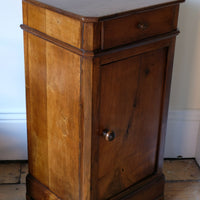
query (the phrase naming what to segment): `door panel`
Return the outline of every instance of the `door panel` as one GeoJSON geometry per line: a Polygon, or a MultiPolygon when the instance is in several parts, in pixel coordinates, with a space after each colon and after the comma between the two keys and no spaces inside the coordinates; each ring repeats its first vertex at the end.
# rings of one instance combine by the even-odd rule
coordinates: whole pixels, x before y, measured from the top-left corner
{"type": "Polygon", "coordinates": [[[99,124],[98,159],[98,178],[97,187],[98,199],[106,199],[118,193],[137,182],[154,173],[156,164],[157,150],[157,145],[159,134],[160,118],[163,86],[164,82],[165,68],[167,53],[166,49],[161,49],[108,64],[100,67],[100,104],[99,113],[100,119],[99,124]],[[115,139],[112,141],[106,141],[102,134],[104,129],[108,129],[115,133],[115,139]]]}

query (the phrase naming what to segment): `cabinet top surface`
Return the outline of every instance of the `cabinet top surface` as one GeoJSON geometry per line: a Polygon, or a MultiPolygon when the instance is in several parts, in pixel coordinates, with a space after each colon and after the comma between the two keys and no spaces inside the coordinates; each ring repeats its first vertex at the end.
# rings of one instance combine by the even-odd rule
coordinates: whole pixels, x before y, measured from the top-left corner
{"type": "Polygon", "coordinates": [[[23,0],[25,1],[35,3],[44,7],[46,6],[49,7],[57,9],[77,15],[84,17],[96,17],[98,18],[126,12],[135,10],[139,10],[151,7],[170,4],[183,2],[185,0],[55,0],[23,0]]]}

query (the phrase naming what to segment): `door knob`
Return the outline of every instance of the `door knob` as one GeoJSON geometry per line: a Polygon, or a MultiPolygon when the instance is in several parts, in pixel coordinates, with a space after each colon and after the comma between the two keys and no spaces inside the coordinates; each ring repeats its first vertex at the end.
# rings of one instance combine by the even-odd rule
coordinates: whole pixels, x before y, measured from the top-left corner
{"type": "Polygon", "coordinates": [[[107,141],[113,141],[115,138],[115,133],[114,132],[107,129],[104,129],[103,132],[104,139],[107,141]]]}

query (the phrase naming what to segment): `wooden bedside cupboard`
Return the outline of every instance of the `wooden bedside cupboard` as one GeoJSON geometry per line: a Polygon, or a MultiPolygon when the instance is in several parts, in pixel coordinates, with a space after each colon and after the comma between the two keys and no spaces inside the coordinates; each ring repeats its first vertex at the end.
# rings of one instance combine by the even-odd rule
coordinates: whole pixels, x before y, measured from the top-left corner
{"type": "Polygon", "coordinates": [[[27,113],[29,172],[27,179],[27,200],[163,200],[164,182],[164,176],[162,170],[165,135],[174,52],[176,36],[178,35],[177,24],[180,3],[185,0],[100,0],[38,0],[23,0],[23,23],[21,27],[24,31],[27,113]]]}

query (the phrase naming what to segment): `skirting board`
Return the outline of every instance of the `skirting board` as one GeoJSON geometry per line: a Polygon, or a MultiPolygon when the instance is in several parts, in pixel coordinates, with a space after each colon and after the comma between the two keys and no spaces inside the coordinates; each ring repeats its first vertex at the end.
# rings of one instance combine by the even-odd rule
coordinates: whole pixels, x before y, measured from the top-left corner
{"type": "Polygon", "coordinates": [[[24,113],[0,113],[0,160],[27,160],[27,140],[26,121],[26,114],[24,113]]]}
{"type": "MultiPolygon", "coordinates": [[[[173,110],[169,111],[167,131],[165,149],[165,158],[176,158],[180,156],[187,158],[195,157],[200,165],[200,110],[173,110]]],[[[26,119],[26,113],[0,113],[0,160],[27,160],[27,142],[26,119]]]]}
{"type": "Polygon", "coordinates": [[[165,158],[178,158],[176,157],[181,156],[184,158],[191,158],[195,157],[198,161],[197,157],[199,157],[199,162],[200,160],[200,141],[198,144],[198,137],[200,137],[200,110],[172,110],[174,111],[169,111],[168,122],[166,139],[165,148],[165,158]],[[198,150],[199,148],[199,152],[197,152],[198,150]]]}

